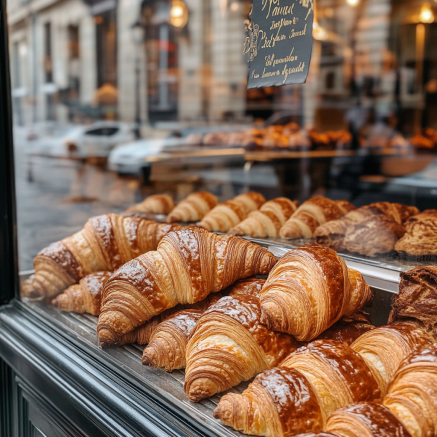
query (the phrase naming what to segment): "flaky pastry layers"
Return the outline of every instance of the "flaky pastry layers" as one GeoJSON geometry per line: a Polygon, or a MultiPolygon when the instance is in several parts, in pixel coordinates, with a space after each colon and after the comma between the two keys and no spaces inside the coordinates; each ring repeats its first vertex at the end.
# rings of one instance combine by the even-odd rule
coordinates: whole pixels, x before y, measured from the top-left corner
{"type": "Polygon", "coordinates": [[[200,192],[192,193],[185,199],[180,202],[168,215],[166,219],[167,223],[180,222],[194,222],[200,220],[213,208],[217,205],[218,201],[215,195],[208,192],[202,191],[200,192]]]}
{"type": "Polygon", "coordinates": [[[167,215],[174,209],[175,205],[172,197],[168,195],[164,194],[158,194],[156,195],[152,195],[148,197],[142,202],[133,206],[124,212],[125,215],[131,213],[137,212],[159,214],[163,214],[167,215]]]}
{"type": "Polygon", "coordinates": [[[437,435],[437,345],[434,344],[415,351],[402,362],[393,380],[390,385],[388,393],[384,400],[383,404],[398,418],[407,429],[412,437],[431,437],[437,435]]]}
{"type": "Polygon", "coordinates": [[[297,203],[283,197],[281,197],[269,201],[262,205],[258,211],[251,212],[247,218],[229,231],[234,235],[247,235],[253,237],[258,237],[262,238],[269,237],[278,237],[280,230],[285,223],[296,210],[297,208],[297,203]]]}
{"type": "Polygon", "coordinates": [[[208,213],[205,216],[198,225],[207,230],[212,231],[227,232],[247,217],[249,213],[258,210],[259,207],[264,204],[266,200],[261,194],[254,192],[250,192],[250,193],[239,195],[229,201],[219,204],[208,213]]]}
{"type": "Polygon", "coordinates": [[[162,237],[171,231],[181,228],[177,225],[171,225],[159,224],[136,217],[122,217],[112,213],[91,218],[85,225],[83,230],[59,242],[54,243],[40,252],[34,259],[35,274],[31,281],[25,283],[21,292],[27,297],[36,298],[40,297],[53,298],[68,287],[76,283],[87,274],[99,271],[113,271],[142,254],[156,249],[162,237]]]}
{"type": "Polygon", "coordinates": [[[241,295],[223,297],[205,312],[200,319],[187,347],[186,354],[187,364],[186,368],[185,391],[190,400],[196,402],[237,385],[241,382],[249,379],[265,370],[277,366],[291,352],[297,348],[297,344],[291,336],[271,331],[259,322],[261,313],[259,299],[253,296],[241,295]]]}
{"type": "Polygon", "coordinates": [[[302,204],[284,225],[280,231],[280,237],[287,239],[308,238],[312,238],[317,227],[329,221],[338,219],[346,214],[355,208],[352,204],[346,201],[333,201],[326,198],[318,197],[310,199],[302,204]]]}
{"type": "Polygon", "coordinates": [[[377,401],[381,399],[380,390],[369,369],[360,356],[349,347],[341,343],[328,340],[322,340],[313,342],[291,354],[278,368],[267,371],[257,377],[241,395],[230,393],[224,396],[219,403],[214,413],[215,417],[221,419],[223,423],[247,434],[271,437],[275,436],[290,436],[311,431],[318,432],[322,430],[328,416],[337,409],[353,402],[368,401],[377,401]]]}
{"type": "Polygon", "coordinates": [[[169,308],[182,304],[194,303],[204,299],[210,293],[222,290],[238,280],[258,274],[267,274],[276,262],[276,258],[265,249],[257,245],[230,235],[219,236],[195,227],[186,227],[179,231],[168,234],[160,243],[157,251],[147,253],[124,265],[109,279],[104,288],[101,312],[97,329],[100,341],[104,344],[113,343],[119,338],[169,308]]]}
{"type": "Polygon", "coordinates": [[[52,301],[52,305],[63,311],[69,312],[86,313],[93,315],[99,315],[100,311],[103,287],[112,274],[112,272],[96,272],[88,275],[81,279],[79,283],[71,286],[52,301]]]}
{"type": "Polygon", "coordinates": [[[360,273],[351,269],[349,273],[344,260],[334,251],[324,246],[316,244],[310,244],[291,251],[284,255],[278,263],[272,270],[261,294],[262,322],[270,329],[290,334],[300,341],[309,341],[315,338],[345,315],[351,315],[365,306],[372,297],[370,288],[360,273]]]}

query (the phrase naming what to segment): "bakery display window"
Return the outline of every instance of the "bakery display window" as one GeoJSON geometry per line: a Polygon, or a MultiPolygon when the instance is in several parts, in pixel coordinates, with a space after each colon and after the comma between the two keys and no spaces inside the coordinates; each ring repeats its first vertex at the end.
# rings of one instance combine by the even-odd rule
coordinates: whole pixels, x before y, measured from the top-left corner
{"type": "MultiPolygon", "coordinates": [[[[420,0],[286,0],[314,7],[312,58],[306,83],[247,89],[249,48],[252,39],[251,0],[0,0],[4,32],[0,36],[0,139],[4,146],[0,155],[1,271],[4,279],[0,294],[0,363],[5,410],[18,411],[0,422],[0,435],[218,435],[294,435],[325,430],[342,436],[378,417],[392,423],[391,435],[427,435],[431,413],[420,423],[415,407],[402,405],[401,384],[412,390],[409,373],[435,360],[435,322],[428,306],[435,305],[437,242],[437,53],[433,44],[437,34],[437,4],[420,0]],[[284,392],[290,393],[284,404],[279,397],[284,392]]],[[[420,391],[418,405],[437,405],[420,391]]]]}

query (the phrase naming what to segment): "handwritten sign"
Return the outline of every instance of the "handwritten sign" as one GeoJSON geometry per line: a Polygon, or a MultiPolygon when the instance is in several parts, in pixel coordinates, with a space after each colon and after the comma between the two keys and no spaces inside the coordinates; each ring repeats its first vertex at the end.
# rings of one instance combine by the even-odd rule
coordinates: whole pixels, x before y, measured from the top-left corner
{"type": "Polygon", "coordinates": [[[246,39],[244,45],[244,54],[249,55],[249,73],[248,88],[254,88],[299,83],[304,83],[308,75],[313,40],[312,35],[312,30],[314,14],[314,0],[253,0],[253,5],[250,14],[251,23],[249,27],[250,34],[246,39]]]}

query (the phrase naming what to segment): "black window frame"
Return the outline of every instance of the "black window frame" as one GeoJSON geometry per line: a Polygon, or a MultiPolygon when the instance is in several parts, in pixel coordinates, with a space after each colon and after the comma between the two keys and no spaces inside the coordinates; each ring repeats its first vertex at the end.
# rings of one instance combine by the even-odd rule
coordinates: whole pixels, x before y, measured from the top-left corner
{"type": "Polygon", "coordinates": [[[12,115],[11,88],[9,64],[8,35],[6,0],[0,0],[0,279],[0,305],[8,304],[14,297],[19,297],[17,232],[16,227],[15,169],[14,164],[13,132],[12,115]]]}

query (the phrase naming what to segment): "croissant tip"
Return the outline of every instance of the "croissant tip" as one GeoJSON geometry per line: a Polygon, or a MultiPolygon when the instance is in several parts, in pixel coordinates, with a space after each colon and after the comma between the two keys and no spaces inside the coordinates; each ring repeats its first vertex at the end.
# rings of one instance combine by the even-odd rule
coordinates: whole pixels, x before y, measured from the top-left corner
{"type": "Polygon", "coordinates": [[[142,364],[145,366],[151,366],[151,364],[149,358],[145,353],[142,358],[142,364]]]}

